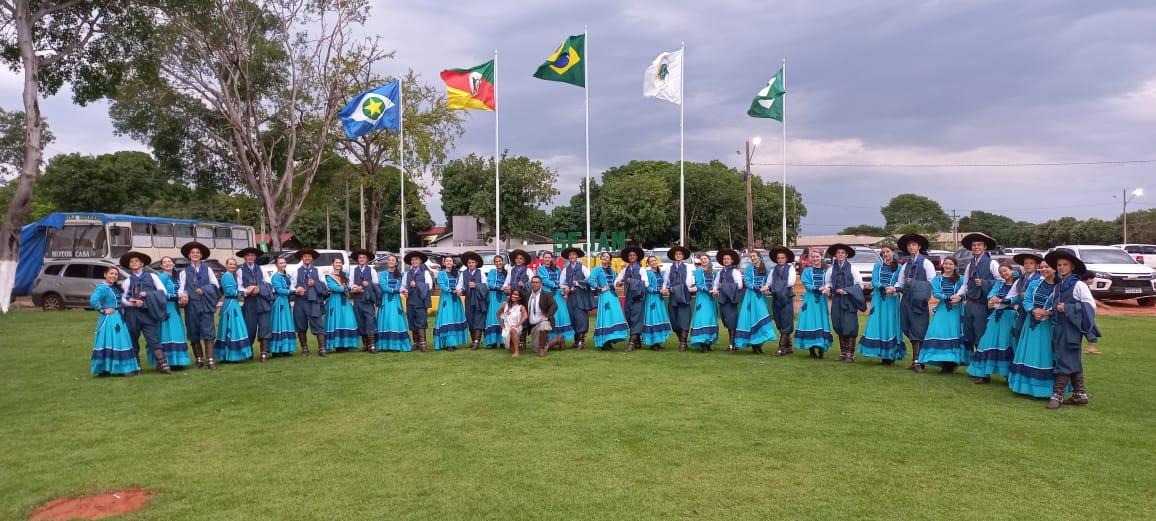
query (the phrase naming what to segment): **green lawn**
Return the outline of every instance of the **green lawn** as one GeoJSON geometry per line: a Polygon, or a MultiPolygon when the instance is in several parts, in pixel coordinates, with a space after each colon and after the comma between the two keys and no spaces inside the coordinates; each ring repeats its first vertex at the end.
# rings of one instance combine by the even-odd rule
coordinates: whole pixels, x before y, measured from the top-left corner
{"type": "Polygon", "coordinates": [[[713,353],[650,352],[573,352],[515,359],[496,351],[367,355],[356,353],[221,366],[218,371],[188,370],[168,378],[151,372],[135,378],[91,378],[86,371],[94,312],[75,311],[51,313],[21,311],[0,317],[0,520],[24,520],[37,505],[59,496],[142,486],[159,492],[149,508],[127,520],[587,519],[812,519],[825,521],[871,519],[1156,519],[1156,418],[1153,377],[1156,372],[1156,318],[1101,317],[1103,356],[1086,358],[1091,406],[1047,411],[1043,402],[1011,395],[1001,380],[986,387],[973,384],[964,375],[916,374],[863,359],[850,366],[797,353],[791,358],[713,353]]]}

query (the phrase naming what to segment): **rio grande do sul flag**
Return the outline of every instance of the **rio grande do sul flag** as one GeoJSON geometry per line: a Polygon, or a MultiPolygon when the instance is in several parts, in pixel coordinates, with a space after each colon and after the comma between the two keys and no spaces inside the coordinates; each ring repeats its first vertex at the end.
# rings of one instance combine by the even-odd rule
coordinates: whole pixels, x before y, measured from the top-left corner
{"type": "Polygon", "coordinates": [[[467,69],[451,69],[443,70],[440,75],[447,88],[448,101],[447,107],[452,110],[479,110],[494,111],[496,107],[494,88],[494,60],[467,69]]]}
{"type": "Polygon", "coordinates": [[[644,74],[643,95],[647,97],[653,97],[677,104],[682,104],[682,69],[683,53],[680,49],[676,51],[661,53],[650,65],[644,74]]]}
{"type": "Polygon", "coordinates": [[[783,120],[782,101],[781,97],[785,94],[783,71],[781,68],[762,89],[758,91],[748,110],[748,115],[752,117],[774,119],[779,121],[783,120]]]}
{"type": "Polygon", "coordinates": [[[585,88],[585,34],[568,37],[546,61],[538,68],[533,77],[545,80],[568,83],[585,88]]]}

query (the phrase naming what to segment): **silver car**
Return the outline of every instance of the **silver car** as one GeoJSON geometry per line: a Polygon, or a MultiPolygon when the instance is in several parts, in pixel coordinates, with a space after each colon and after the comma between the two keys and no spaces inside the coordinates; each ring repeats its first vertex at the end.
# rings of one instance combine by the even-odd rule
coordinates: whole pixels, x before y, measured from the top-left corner
{"type": "Polygon", "coordinates": [[[104,282],[104,275],[108,267],[119,267],[121,280],[127,277],[128,272],[109,259],[73,259],[69,260],[50,260],[45,262],[39,275],[36,279],[30,294],[33,304],[47,311],[71,308],[88,308],[90,297],[98,285],[104,282]]]}

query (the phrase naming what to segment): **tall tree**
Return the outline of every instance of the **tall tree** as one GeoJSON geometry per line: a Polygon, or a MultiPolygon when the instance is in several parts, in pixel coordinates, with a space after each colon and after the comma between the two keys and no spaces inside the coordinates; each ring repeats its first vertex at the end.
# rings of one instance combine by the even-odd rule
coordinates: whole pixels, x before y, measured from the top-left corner
{"type": "Polygon", "coordinates": [[[292,225],[310,191],[313,180],[334,141],[333,130],[351,80],[349,75],[363,64],[375,64],[390,54],[380,49],[376,40],[356,36],[367,15],[368,0],[160,0],[160,31],[131,73],[130,85],[152,85],[148,96],[133,101],[158,103],[202,137],[211,153],[228,161],[244,186],[260,200],[270,229],[275,250],[280,248],[280,235],[292,225]]]}
{"type": "MultiPolygon", "coordinates": [[[[442,90],[421,80],[411,69],[401,81],[405,130],[405,165],[407,171],[424,171],[432,166],[436,170],[444,164],[455,139],[463,133],[463,112],[448,110],[442,90]]],[[[340,139],[341,148],[360,164],[361,174],[359,182],[364,183],[367,218],[367,247],[374,251],[377,247],[378,231],[387,207],[382,202],[391,196],[382,192],[387,186],[386,176],[380,175],[386,164],[397,166],[400,132],[370,132],[354,140],[340,139]]],[[[348,93],[350,97],[391,80],[373,73],[368,62],[353,64],[359,67],[354,73],[355,82],[348,93]]],[[[420,192],[407,192],[407,200],[416,201],[426,194],[423,185],[420,192]]],[[[401,188],[395,181],[392,188],[401,188]]],[[[388,215],[398,215],[395,210],[388,215]]],[[[392,200],[399,201],[395,195],[392,200]]]]}
{"type": "MultiPolygon", "coordinates": [[[[512,235],[530,232],[544,233],[539,228],[543,220],[537,210],[543,205],[550,203],[558,193],[556,188],[557,174],[540,162],[523,156],[510,156],[503,152],[501,167],[501,240],[508,240],[512,235]]],[[[495,213],[494,201],[495,185],[493,159],[471,154],[467,157],[450,161],[440,173],[442,206],[447,219],[455,215],[471,215],[488,224],[492,232],[495,213]]]]}
{"type": "Polygon", "coordinates": [[[147,18],[129,0],[0,0],[0,56],[10,67],[23,73],[24,143],[24,157],[20,166],[20,176],[0,225],[0,311],[7,312],[19,249],[19,233],[31,206],[35,184],[43,161],[44,123],[37,96],[54,94],[67,82],[73,83],[75,92],[100,90],[102,83],[98,79],[117,69],[118,63],[130,54],[126,43],[140,36],[142,30],[147,30],[147,18]]]}
{"type": "Polygon", "coordinates": [[[951,229],[951,219],[942,208],[938,202],[921,195],[907,193],[894,196],[888,204],[880,210],[886,222],[885,229],[893,234],[899,226],[906,224],[917,224],[929,232],[936,232],[951,229]]]}
{"type": "Polygon", "coordinates": [[[188,199],[187,188],[178,184],[169,185],[170,178],[147,153],[136,151],[123,151],[94,157],[73,153],[54,156],[48,163],[40,181],[44,196],[58,211],[90,211],[114,213],[121,213],[131,208],[138,210],[152,206],[154,202],[183,203],[188,199]]]}
{"type": "Polygon", "coordinates": [[[859,225],[847,227],[837,233],[841,235],[858,235],[882,237],[889,235],[884,228],[872,225],[861,224],[859,225]]]}
{"type": "Polygon", "coordinates": [[[637,173],[626,176],[614,176],[606,180],[600,196],[602,223],[602,230],[624,230],[629,238],[637,245],[648,247],[670,244],[671,229],[677,229],[677,221],[672,221],[668,206],[672,196],[671,190],[663,179],[643,173],[637,173]]]}

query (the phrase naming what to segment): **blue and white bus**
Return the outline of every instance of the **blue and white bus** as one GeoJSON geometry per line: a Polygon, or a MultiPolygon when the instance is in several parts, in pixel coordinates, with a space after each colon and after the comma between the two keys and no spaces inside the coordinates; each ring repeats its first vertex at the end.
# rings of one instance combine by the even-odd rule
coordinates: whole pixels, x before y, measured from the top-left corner
{"type": "Polygon", "coordinates": [[[117,259],[130,250],[141,251],[156,260],[164,256],[180,257],[180,246],[194,239],[217,251],[214,257],[223,260],[239,249],[257,245],[253,227],[227,223],[116,214],[73,212],[58,212],[23,227],[21,233],[20,256],[16,271],[14,294],[20,296],[28,294],[44,261],[50,259],[95,258],[117,259]]]}

